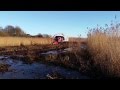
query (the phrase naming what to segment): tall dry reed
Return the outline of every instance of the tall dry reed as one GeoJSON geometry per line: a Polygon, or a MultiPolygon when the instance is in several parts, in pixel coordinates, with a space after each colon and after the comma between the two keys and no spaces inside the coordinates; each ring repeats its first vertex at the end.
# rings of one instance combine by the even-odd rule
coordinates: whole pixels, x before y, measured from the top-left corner
{"type": "Polygon", "coordinates": [[[95,67],[97,69],[101,70],[106,76],[111,77],[120,77],[120,24],[110,24],[112,25],[108,26],[105,28],[100,27],[100,28],[91,29],[88,35],[88,42],[87,40],[88,46],[88,50],[91,57],[92,63],[95,67]]]}

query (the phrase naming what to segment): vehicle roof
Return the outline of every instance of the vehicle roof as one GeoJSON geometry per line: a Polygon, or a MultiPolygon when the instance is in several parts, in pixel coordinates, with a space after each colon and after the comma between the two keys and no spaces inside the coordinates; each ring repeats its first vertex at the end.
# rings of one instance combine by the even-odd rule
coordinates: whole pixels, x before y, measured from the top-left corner
{"type": "Polygon", "coordinates": [[[59,34],[55,34],[54,37],[59,36],[65,37],[64,36],[62,33],[57,33],[59,34]]]}

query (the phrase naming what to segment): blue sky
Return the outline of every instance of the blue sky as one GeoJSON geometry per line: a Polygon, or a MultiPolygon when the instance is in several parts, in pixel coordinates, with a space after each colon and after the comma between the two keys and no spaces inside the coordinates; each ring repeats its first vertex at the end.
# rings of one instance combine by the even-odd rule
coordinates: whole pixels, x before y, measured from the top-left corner
{"type": "Polygon", "coordinates": [[[87,27],[92,28],[96,27],[98,23],[99,26],[105,26],[105,24],[110,24],[112,19],[113,21],[116,14],[118,22],[119,22],[120,18],[120,11],[0,11],[0,26],[4,27],[8,25],[19,26],[27,33],[33,35],[35,35],[39,33],[45,34],[49,34],[53,35],[58,33],[62,33],[66,36],[76,36],[76,37],[81,34],[82,37],[86,37],[88,32],[87,27]]]}

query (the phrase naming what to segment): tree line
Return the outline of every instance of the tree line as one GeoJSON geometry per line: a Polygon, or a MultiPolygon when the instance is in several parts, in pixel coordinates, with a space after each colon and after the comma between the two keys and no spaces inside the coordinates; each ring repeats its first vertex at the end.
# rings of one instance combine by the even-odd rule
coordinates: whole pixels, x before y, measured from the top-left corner
{"type": "Polygon", "coordinates": [[[16,37],[14,36],[19,37],[51,37],[51,35],[38,33],[38,34],[33,36],[33,35],[28,34],[24,31],[18,26],[15,26],[15,27],[11,25],[7,25],[5,28],[1,27],[0,28],[0,36],[12,36],[16,37]]]}

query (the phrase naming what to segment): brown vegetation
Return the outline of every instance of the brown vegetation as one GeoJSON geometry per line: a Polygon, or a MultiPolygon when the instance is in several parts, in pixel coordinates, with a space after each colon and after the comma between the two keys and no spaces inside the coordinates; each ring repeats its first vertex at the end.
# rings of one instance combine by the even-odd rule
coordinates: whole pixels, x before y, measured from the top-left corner
{"type": "Polygon", "coordinates": [[[43,44],[41,45],[47,44],[51,44],[53,40],[51,39],[53,38],[39,38],[35,37],[35,38],[30,37],[32,38],[28,37],[0,37],[0,46],[15,46],[28,45],[38,45],[43,44]]]}
{"type": "Polygon", "coordinates": [[[104,74],[104,76],[109,77],[120,77],[120,47],[119,49],[120,43],[120,33],[119,29],[120,30],[119,26],[120,26],[119,24],[115,24],[117,25],[111,25],[110,27],[104,28],[99,28],[93,29],[89,32],[88,41],[87,40],[88,44],[88,51],[91,57],[90,56],[94,70],[96,69],[96,71],[98,70],[104,74]]]}

